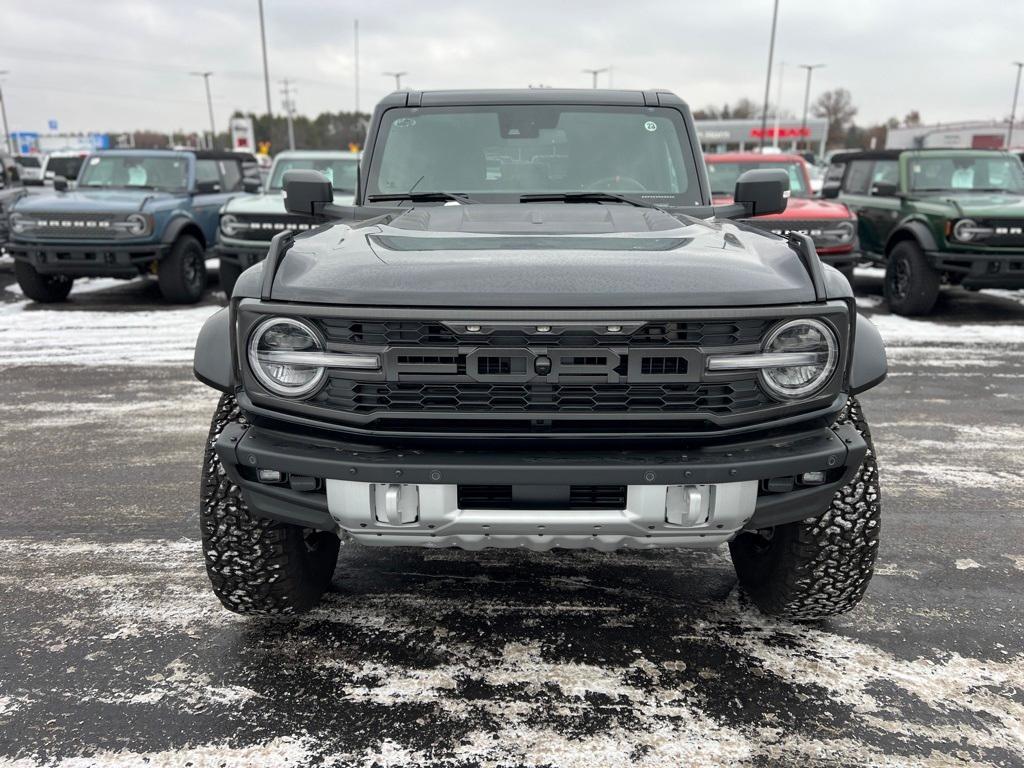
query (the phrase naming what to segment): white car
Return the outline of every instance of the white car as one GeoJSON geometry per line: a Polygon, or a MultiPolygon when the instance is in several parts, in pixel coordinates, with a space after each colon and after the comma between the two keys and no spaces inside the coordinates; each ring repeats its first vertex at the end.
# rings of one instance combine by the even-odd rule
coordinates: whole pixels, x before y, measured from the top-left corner
{"type": "Polygon", "coordinates": [[[43,182],[43,164],[45,160],[45,156],[34,154],[28,154],[26,155],[14,155],[14,161],[18,170],[19,177],[23,184],[28,185],[41,185],[43,182]]]}
{"type": "Polygon", "coordinates": [[[76,150],[74,151],[59,151],[50,153],[46,158],[42,171],[42,177],[45,183],[52,183],[57,176],[64,177],[72,187],[89,152],[76,150]]]}

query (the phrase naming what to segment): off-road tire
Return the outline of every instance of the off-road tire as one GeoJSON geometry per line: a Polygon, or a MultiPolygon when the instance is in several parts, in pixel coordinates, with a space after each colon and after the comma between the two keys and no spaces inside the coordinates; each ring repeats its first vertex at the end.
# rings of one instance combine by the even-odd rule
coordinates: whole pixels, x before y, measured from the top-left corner
{"type": "Polygon", "coordinates": [[[835,494],[829,507],[821,516],[779,526],[769,531],[742,534],[730,543],[730,553],[743,591],[763,613],[795,620],[815,621],[849,611],[861,601],[873,573],[879,540],[881,511],[877,465],[869,428],[858,401],[853,396],[835,421],[837,425],[852,424],[867,442],[867,453],[855,476],[835,494]]]}
{"type": "Polygon", "coordinates": [[[185,234],[177,238],[168,254],[158,262],[157,272],[160,291],[167,301],[180,304],[191,304],[199,301],[206,287],[207,277],[205,265],[205,252],[201,243],[194,236],[185,234]]]}
{"type": "Polygon", "coordinates": [[[287,615],[301,613],[314,607],[328,588],[336,565],[340,541],[334,533],[314,530],[253,516],[249,511],[239,489],[226,474],[214,448],[217,438],[229,423],[246,423],[233,395],[223,395],[215,412],[205,450],[200,493],[200,527],[207,572],[216,595],[226,608],[239,614],[258,615],[287,615]]]}
{"type": "Polygon", "coordinates": [[[897,243],[888,255],[884,284],[884,294],[891,311],[897,314],[907,316],[924,315],[931,312],[937,300],[941,285],[941,275],[929,265],[920,246],[915,241],[907,240],[897,243]]]}
{"type": "Polygon", "coordinates": [[[233,262],[229,262],[221,258],[219,265],[219,284],[226,297],[230,299],[234,286],[242,271],[241,266],[233,262]]]}
{"type": "Polygon", "coordinates": [[[26,296],[36,302],[43,303],[51,303],[62,302],[66,300],[73,286],[73,278],[65,275],[53,274],[42,274],[29,264],[20,260],[16,260],[14,266],[15,275],[19,285],[26,296]]]}

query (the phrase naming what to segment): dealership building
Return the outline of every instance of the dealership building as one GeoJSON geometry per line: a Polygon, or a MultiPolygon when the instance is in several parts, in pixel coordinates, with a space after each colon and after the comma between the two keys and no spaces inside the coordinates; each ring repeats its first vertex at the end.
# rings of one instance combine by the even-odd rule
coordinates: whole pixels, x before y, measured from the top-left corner
{"type": "Polygon", "coordinates": [[[778,146],[783,152],[810,151],[820,157],[824,154],[828,128],[828,120],[821,118],[808,118],[805,124],[798,120],[784,120],[779,123],[776,136],[776,127],[773,119],[769,119],[763,134],[761,119],[696,120],[697,135],[705,154],[741,151],[752,151],[761,147],[763,135],[765,146],[778,146]]]}
{"type": "MultiPolygon", "coordinates": [[[[1000,149],[1008,146],[1009,123],[1005,121],[976,121],[939,124],[907,126],[887,129],[886,149],[951,148],[1000,149]]],[[[1024,126],[1016,124],[1013,136],[1015,146],[1024,146],[1024,126]]]]}

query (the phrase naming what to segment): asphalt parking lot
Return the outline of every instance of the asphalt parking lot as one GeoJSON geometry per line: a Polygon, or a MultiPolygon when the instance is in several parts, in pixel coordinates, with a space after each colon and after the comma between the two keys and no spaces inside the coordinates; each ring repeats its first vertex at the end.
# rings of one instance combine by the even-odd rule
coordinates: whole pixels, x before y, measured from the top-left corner
{"type": "Polygon", "coordinates": [[[208,589],[198,540],[197,497],[202,446],[217,396],[190,376],[190,346],[221,295],[211,292],[199,307],[168,308],[150,282],[85,281],[59,309],[28,305],[0,263],[0,472],[6,480],[0,510],[0,764],[16,766],[354,765],[361,766],[838,766],[1024,766],[1024,292],[949,293],[929,321],[911,321],[886,313],[876,273],[859,274],[862,310],[877,322],[889,347],[891,378],[864,398],[880,458],[885,510],[879,568],[860,609],[819,626],[803,626],[765,619],[743,602],[726,552],[458,552],[343,549],[332,589],[321,608],[300,620],[255,622],[225,612],[208,589]]]}

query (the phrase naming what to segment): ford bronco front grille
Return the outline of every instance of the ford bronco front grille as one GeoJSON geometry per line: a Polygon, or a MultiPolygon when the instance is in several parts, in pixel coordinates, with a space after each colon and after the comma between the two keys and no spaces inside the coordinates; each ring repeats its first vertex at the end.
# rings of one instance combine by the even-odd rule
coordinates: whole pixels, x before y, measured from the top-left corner
{"type": "Polygon", "coordinates": [[[749,378],[721,384],[597,385],[552,385],[463,383],[455,384],[383,383],[358,382],[332,375],[328,385],[315,400],[318,404],[354,413],[370,413],[379,411],[477,413],[617,413],[685,413],[732,414],[745,413],[766,406],[771,402],[758,386],[756,379],[749,378]]]}
{"type": "MultiPolygon", "coordinates": [[[[840,304],[739,310],[731,317],[716,309],[680,311],[676,318],[655,316],[651,312],[531,311],[492,312],[425,309],[408,315],[376,316],[368,309],[327,311],[319,307],[289,307],[286,312],[316,325],[329,352],[374,355],[380,366],[370,369],[330,368],[323,387],[306,399],[290,402],[259,391],[258,383],[247,377],[245,388],[254,392],[258,404],[373,434],[528,436],[539,435],[709,434],[724,429],[772,424],[776,420],[822,408],[839,394],[843,376],[838,373],[814,402],[781,402],[767,394],[756,369],[709,371],[709,355],[758,353],[772,328],[787,318],[809,316],[825,317],[833,326],[844,350],[849,333],[848,308],[840,304]]],[[[250,313],[244,307],[239,332],[244,338],[265,313],[283,310],[274,304],[250,313]]],[[[845,370],[845,350],[837,370],[845,370]]]]}
{"type": "Polygon", "coordinates": [[[297,231],[305,231],[319,226],[322,222],[310,217],[286,214],[279,215],[235,215],[236,221],[236,232],[230,236],[234,239],[259,242],[269,242],[276,235],[286,230],[297,231]]]}

